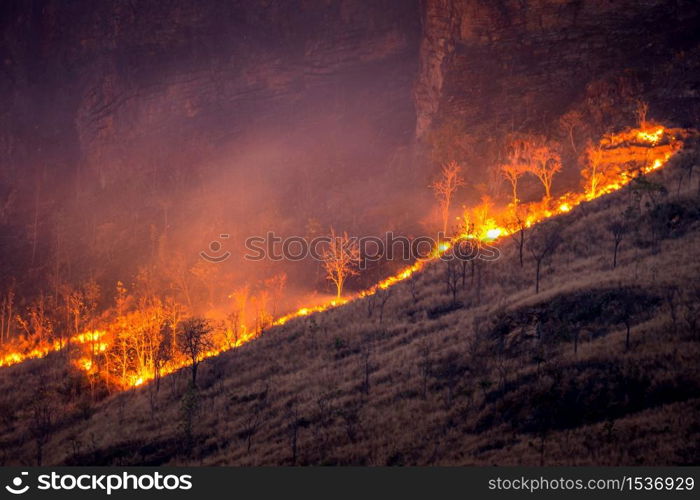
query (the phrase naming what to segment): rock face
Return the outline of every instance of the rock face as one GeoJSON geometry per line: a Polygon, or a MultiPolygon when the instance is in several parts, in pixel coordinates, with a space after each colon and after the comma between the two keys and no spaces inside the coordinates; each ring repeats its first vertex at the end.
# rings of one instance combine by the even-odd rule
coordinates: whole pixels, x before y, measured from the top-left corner
{"type": "MultiPolygon", "coordinates": [[[[586,99],[591,83],[631,73],[651,94],[652,114],[692,122],[689,101],[698,102],[696,72],[698,10],[693,1],[519,0],[382,0],[377,2],[308,0],[297,2],[262,0],[201,2],[189,0],[126,2],[64,2],[57,0],[5,1],[1,14],[6,44],[0,50],[4,69],[0,84],[8,105],[0,120],[13,135],[4,141],[22,144],[31,129],[45,145],[41,149],[94,171],[103,185],[134,163],[131,152],[143,146],[153,154],[154,142],[166,149],[177,143],[184,161],[193,160],[181,150],[215,148],[237,136],[268,124],[293,128],[309,126],[304,121],[313,110],[347,120],[351,111],[362,108],[395,143],[406,142],[406,128],[414,126],[419,139],[440,124],[454,119],[492,129],[492,134],[507,128],[541,128],[565,112],[573,102],[586,99]]],[[[35,152],[14,150],[15,162],[36,160],[35,152]]]]}
{"type": "Polygon", "coordinates": [[[420,71],[415,92],[418,136],[422,138],[435,124],[453,119],[489,127],[494,132],[508,128],[540,128],[558,118],[574,103],[588,97],[587,92],[596,82],[628,76],[641,86],[651,105],[652,114],[661,118],[688,122],[698,118],[689,111],[697,108],[699,78],[697,72],[698,38],[697,32],[698,10],[694,2],[580,0],[576,1],[538,0],[525,1],[425,0],[423,15],[424,33],[420,50],[420,71]],[[670,79],[675,87],[669,92],[670,79]]]}
{"type": "Polygon", "coordinates": [[[435,0],[425,2],[423,16],[423,36],[420,47],[420,69],[415,88],[416,118],[416,136],[421,137],[429,128],[432,120],[438,111],[442,95],[444,80],[448,64],[447,60],[453,53],[458,36],[459,21],[460,16],[455,2],[448,0],[435,0]]]}
{"type": "Polygon", "coordinates": [[[276,0],[202,2],[190,0],[126,2],[64,2],[56,0],[28,1],[3,6],[6,46],[2,53],[6,78],[2,85],[6,95],[15,95],[7,121],[26,122],[51,138],[71,143],[85,168],[96,171],[102,186],[110,182],[110,171],[118,175],[133,162],[134,150],[178,147],[181,155],[190,143],[200,149],[216,147],[265,123],[296,127],[304,124],[293,116],[297,112],[343,113],[349,108],[368,108],[379,103],[383,114],[399,113],[397,119],[391,119],[390,133],[399,138],[412,124],[411,84],[415,74],[419,24],[418,3],[404,0],[383,0],[369,3],[356,0],[291,2],[276,0]]]}

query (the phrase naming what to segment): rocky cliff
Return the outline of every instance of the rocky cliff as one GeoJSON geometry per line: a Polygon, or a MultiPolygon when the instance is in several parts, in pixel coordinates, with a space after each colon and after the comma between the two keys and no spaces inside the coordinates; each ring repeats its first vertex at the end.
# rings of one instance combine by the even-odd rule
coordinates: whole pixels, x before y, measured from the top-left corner
{"type": "MultiPolygon", "coordinates": [[[[406,140],[405,130],[414,126],[419,139],[444,124],[457,120],[496,133],[505,129],[545,128],[577,103],[590,99],[603,83],[625,76],[650,100],[652,115],[687,123],[697,120],[698,82],[698,10],[692,1],[531,0],[443,0],[362,2],[358,0],[285,2],[273,0],[225,2],[156,1],[70,2],[35,0],[6,2],[1,12],[4,38],[0,84],[7,104],[2,116],[5,142],[25,146],[29,132],[57,157],[98,171],[101,184],[107,183],[110,169],[117,172],[133,164],[133,152],[142,146],[152,155],[154,142],[166,149],[177,143],[182,161],[193,162],[182,149],[208,150],[259,126],[311,127],[305,120],[312,110],[347,121],[353,110],[362,109],[383,133],[399,143],[406,140]]],[[[8,147],[14,157],[4,163],[34,162],[34,147],[8,147]]]]}
{"type": "Polygon", "coordinates": [[[419,35],[418,4],[409,1],[385,0],[369,3],[356,0],[287,2],[278,0],[201,2],[188,0],[161,1],[65,2],[50,0],[37,0],[29,2],[11,2],[3,7],[4,60],[3,91],[8,96],[5,123],[19,142],[27,139],[16,125],[21,122],[41,133],[40,140],[70,143],[85,168],[98,171],[101,184],[109,183],[109,172],[123,174],[123,168],[133,168],[134,151],[169,149],[204,151],[264,125],[313,128],[295,115],[307,117],[314,112],[342,117],[350,109],[380,107],[372,119],[396,138],[412,127],[412,107],[410,92],[416,66],[415,54],[419,35]],[[391,121],[376,117],[397,114],[391,121]]]}
{"type": "Polygon", "coordinates": [[[510,130],[529,129],[544,131],[574,106],[593,100],[609,99],[620,105],[624,93],[644,97],[651,105],[651,114],[661,119],[690,123],[697,120],[700,80],[698,72],[698,8],[690,1],[533,0],[529,1],[425,0],[422,5],[424,33],[420,48],[420,70],[415,90],[418,137],[427,137],[431,131],[453,121],[464,122],[479,139],[510,130]]]}

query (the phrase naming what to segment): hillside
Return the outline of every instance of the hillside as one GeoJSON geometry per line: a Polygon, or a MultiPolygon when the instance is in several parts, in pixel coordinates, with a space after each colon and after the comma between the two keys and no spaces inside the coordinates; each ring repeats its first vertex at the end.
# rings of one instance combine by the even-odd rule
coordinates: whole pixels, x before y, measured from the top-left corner
{"type": "Polygon", "coordinates": [[[687,166],[698,164],[695,150],[679,154],[668,167],[615,193],[584,204],[526,232],[524,262],[521,268],[515,238],[500,240],[501,259],[464,268],[437,261],[409,280],[371,297],[266,330],[259,339],[201,363],[196,391],[188,390],[190,375],[187,369],[156,382],[93,402],[85,378],[74,368],[66,368],[61,352],[0,371],[0,464],[191,464],[214,465],[335,464],[397,465],[538,464],[654,465],[698,463],[700,418],[700,284],[700,185],[687,166]],[[535,252],[543,239],[556,232],[560,245],[543,259],[539,294],[535,292],[535,252]],[[613,264],[614,233],[622,235],[614,269],[613,264]],[[454,298],[447,281],[458,284],[454,298]]]}

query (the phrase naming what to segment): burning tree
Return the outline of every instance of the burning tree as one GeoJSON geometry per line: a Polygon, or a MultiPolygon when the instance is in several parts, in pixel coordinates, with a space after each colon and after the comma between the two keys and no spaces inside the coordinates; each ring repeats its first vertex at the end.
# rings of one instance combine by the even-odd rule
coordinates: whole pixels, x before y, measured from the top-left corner
{"type": "Polygon", "coordinates": [[[500,172],[504,179],[511,185],[512,193],[512,205],[515,207],[518,203],[517,188],[519,179],[525,172],[523,166],[516,161],[508,161],[510,162],[500,166],[500,172]]]}
{"type": "Polygon", "coordinates": [[[160,387],[160,381],[162,372],[167,363],[172,359],[173,355],[172,349],[173,337],[173,333],[170,321],[166,320],[160,325],[159,337],[153,360],[154,370],[154,376],[156,383],[156,391],[158,391],[160,387]]]}
{"type": "Polygon", "coordinates": [[[532,146],[532,141],[524,137],[515,136],[510,139],[507,150],[507,162],[500,166],[499,170],[503,178],[510,183],[512,191],[512,205],[516,206],[518,202],[517,191],[518,181],[528,170],[532,146]]]}
{"type": "Polygon", "coordinates": [[[355,268],[359,262],[360,258],[360,253],[358,243],[354,240],[350,238],[346,231],[341,235],[337,235],[332,227],[331,229],[330,239],[328,248],[322,253],[323,264],[326,274],[327,279],[333,282],[336,287],[337,293],[337,299],[341,298],[343,287],[348,277],[359,273],[355,268]]]}
{"type": "Polygon", "coordinates": [[[247,318],[247,312],[250,295],[250,287],[247,283],[238,288],[228,295],[228,299],[232,299],[232,308],[227,315],[224,323],[223,340],[227,348],[232,348],[237,346],[242,340],[246,338],[249,332],[247,318]]]}
{"type": "Polygon", "coordinates": [[[272,325],[273,319],[274,319],[269,309],[270,297],[270,292],[265,289],[261,289],[251,300],[255,314],[255,321],[254,330],[256,335],[260,334],[267,328],[272,325]]]}
{"type": "Polygon", "coordinates": [[[500,170],[502,175],[511,185],[513,193],[513,204],[517,204],[517,181],[525,173],[529,173],[538,178],[545,188],[545,199],[551,199],[551,187],[554,174],[561,170],[561,160],[557,147],[550,143],[542,136],[526,134],[518,134],[510,137],[508,148],[508,163],[502,166],[500,170]]]}
{"type": "MultiPolygon", "coordinates": [[[[54,333],[54,326],[49,309],[48,299],[42,291],[37,299],[27,307],[27,312],[25,318],[19,314],[16,315],[16,321],[24,332],[27,338],[37,338],[39,343],[50,341],[54,333]]],[[[0,327],[0,346],[2,343],[2,327],[0,327]]]]}
{"type": "Polygon", "coordinates": [[[635,101],[635,116],[637,120],[639,127],[644,131],[647,127],[647,118],[649,107],[648,103],[641,100],[635,101]]]}
{"type": "Polygon", "coordinates": [[[539,179],[543,185],[545,190],[545,200],[551,199],[551,189],[553,177],[556,173],[560,171],[562,167],[561,160],[559,155],[554,148],[545,144],[541,144],[532,148],[528,167],[527,171],[539,179]]]}
{"type": "Polygon", "coordinates": [[[604,174],[603,170],[604,166],[604,155],[600,144],[595,145],[590,141],[585,152],[587,163],[586,167],[581,172],[581,173],[586,181],[585,191],[588,198],[592,199],[597,196],[598,188],[604,178],[604,174]]]}
{"type": "Polygon", "coordinates": [[[443,234],[447,234],[450,208],[453,195],[460,186],[464,186],[464,181],[460,175],[461,167],[457,162],[451,161],[442,167],[439,178],[430,185],[433,190],[438,201],[439,208],[443,224],[443,234]]]}

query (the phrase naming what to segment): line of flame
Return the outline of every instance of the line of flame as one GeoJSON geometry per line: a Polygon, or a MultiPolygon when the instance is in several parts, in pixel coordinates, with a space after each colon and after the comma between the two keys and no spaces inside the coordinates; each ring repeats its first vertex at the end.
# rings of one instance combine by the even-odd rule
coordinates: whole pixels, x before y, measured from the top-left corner
{"type": "MultiPolygon", "coordinates": [[[[470,234],[462,234],[455,236],[452,240],[439,243],[430,256],[419,260],[395,274],[380,281],[368,289],[347,297],[337,298],[322,304],[303,307],[279,317],[272,322],[272,326],[281,326],[293,320],[342,306],[354,300],[369,296],[406,280],[424,268],[428,263],[436,261],[452,248],[456,241],[473,238],[486,242],[493,242],[511,233],[504,223],[491,218],[470,234]]],[[[529,227],[546,219],[569,212],[578,205],[618,190],[633,180],[634,176],[622,171],[618,178],[608,179],[603,185],[597,186],[595,192],[567,193],[553,200],[537,212],[529,214],[525,225],[529,227]]],[[[94,353],[107,351],[108,345],[104,340],[105,332],[100,329],[75,335],[66,342],[57,341],[48,345],[37,347],[26,353],[12,352],[0,357],[0,367],[16,364],[26,360],[45,357],[51,352],[60,351],[69,343],[85,345],[89,343],[94,353]]],[[[657,146],[669,131],[660,125],[653,130],[633,129],[608,137],[609,143],[613,147],[622,143],[632,141],[640,142],[652,147],[657,146]]],[[[662,168],[681,147],[682,143],[672,136],[675,146],[641,170],[645,174],[662,168]]],[[[155,371],[145,369],[137,374],[131,375],[127,381],[112,381],[126,388],[140,386],[156,377],[155,371]]],[[[257,335],[244,329],[244,333],[235,343],[210,350],[201,355],[201,359],[209,358],[253,340],[257,335]]],[[[96,374],[97,368],[90,357],[82,357],[74,362],[75,366],[89,374],[96,374]]],[[[179,370],[188,365],[187,361],[181,360],[161,368],[159,375],[166,375],[179,370]]]]}

